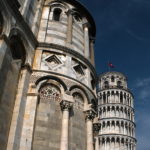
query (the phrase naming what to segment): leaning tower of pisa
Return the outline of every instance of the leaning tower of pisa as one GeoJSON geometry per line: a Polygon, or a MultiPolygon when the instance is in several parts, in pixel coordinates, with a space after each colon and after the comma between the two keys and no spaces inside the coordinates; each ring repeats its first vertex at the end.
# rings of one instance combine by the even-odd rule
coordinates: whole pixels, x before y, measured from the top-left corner
{"type": "Polygon", "coordinates": [[[102,150],[136,150],[135,128],[134,117],[134,102],[133,95],[127,86],[127,78],[122,73],[116,72],[107,72],[99,76],[99,84],[98,99],[99,103],[98,108],[98,114],[100,126],[100,129],[98,137],[99,143],[99,149],[102,150]]]}

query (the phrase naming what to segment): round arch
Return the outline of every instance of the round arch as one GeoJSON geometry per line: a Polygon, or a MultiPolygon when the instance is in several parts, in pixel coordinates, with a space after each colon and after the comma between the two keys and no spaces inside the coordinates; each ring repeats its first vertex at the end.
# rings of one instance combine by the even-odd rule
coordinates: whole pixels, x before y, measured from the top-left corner
{"type": "Polygon", "coordinates": [[[84,92],[80,89],[79,88],[75,88],[70,91],[72,96],[73,95],[76,93],[80,94],[84,101],[84,104],[88,104],[88,99],[84,92]]]}
{"type": "Polygon", "coordinates": [[[66,85],[61,79],[54,76],[46,76],[39,78],[35,83],[35,85],[39,87],[38,83],[39,84],[41,83],[39,82],[44,82],[48,80],[52,80],[56,81],[61,84],[65,92],[66,90],[67,92],[67,86],[66,85]]]}
{"type": "Polygon", "coordinates": [[[24,62],[24,64],[31,64],[30,60],[32,59],[28,57],[31,57],[29,49],[30,49],[29,44],[24,34],[20,29],[16,28],[12,28],[9,35],[10,45],[13,49],[15,46],[15,49],[18,48],[20,49],[18,50],[16,56],[14,57],[23,57],[22,54],[23,56],[24,54],[24,58],[22,58],[24,62]],[[19,45],[18,43],[19,40],[19,45]],[[21,52],[20,50],[21,47],[21,52]]]}
{"type": "Polygon", "coordinates": [[[25,48],[20,38],[18,37],[20,36],[14,35],[10,38],[10,45],[12,56],[13,59],[16,60],[22,60],[22,65],[24,65],[26,60],[26,53],[25,48]]]}
{"type": "Polygon", "coordinates": [[[74,89],[78,89],[83,92],[81,93],[84,94],[84,95],[87,100],[87,104],[91,103],[91,101],[88,94],[87,93],[83,88],[77,85],[72,85],[74,86],[71,86],[69,90],[70,92],[74,90],[74,89]]]}
{"type": "Polygon", "coordinates": [[[56,7],[61,8],[64,10],[69,9],[69,5],[66,3],[62,1],[60,2],[56,1],[50,2],[50,0],[48,0],[44,3],[50,5],[51,7],[58,8],[56,7]]]}

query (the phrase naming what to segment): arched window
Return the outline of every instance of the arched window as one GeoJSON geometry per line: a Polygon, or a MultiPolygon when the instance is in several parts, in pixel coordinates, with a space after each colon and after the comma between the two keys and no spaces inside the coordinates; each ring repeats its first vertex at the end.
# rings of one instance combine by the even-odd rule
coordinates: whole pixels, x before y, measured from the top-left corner
{"type": "Polygon", "coordinates": [[[115,79],[114,76],[111,76],[111,82],[114,82],[115,79]]]}
{"type": "Polygon", "coordinates": [[[123,104],[123,95],[121,91],[120,96],[120,103],[123,104]]]}
{"type": "Polygon", "coordinates": [[[107,81],[104,82],[104,87],[107,88],[109,88],[109,82],[107,81]]]}
{"type": "Polygon", "coordinates": [[[55,8],[53,14],[53,20],[56,21],[60,21],[60,19],[62,11],[60,8],[55,8]]]}
{"type": "Polygon", "coordinates": [[[75,101],[75,103],[74,104],[77,109],[83,110],[84,106],[84,100],[81,94],[76,92],[74,94],[73,92],[73,97],[75,101]]]}
{"type": "Polygon", "coordinates": [[[3,18],[0,12],[0,35],[2,33],[3,27],[3,18]]]}
{"type": "Polygon", "coordinates": [[[20,36],[12,36],[10,40],[10,44],[12,56],[14,60],[21,60],[22,62],[22,66],[25,62],[26,56],[25,48],[22,41],[19,37],[20,36]]]}
{"type": "Polygon", "coordinates": [[[73,17],[76,22],[81,22],[82,20],[81,16],[77,13],[75,13],[73,17]]]}
{"type": "Polygon", "coordinates": [[[117,82],[117,87],[120,88],[122,88],[122,82],[120,81],[117,82]]]}

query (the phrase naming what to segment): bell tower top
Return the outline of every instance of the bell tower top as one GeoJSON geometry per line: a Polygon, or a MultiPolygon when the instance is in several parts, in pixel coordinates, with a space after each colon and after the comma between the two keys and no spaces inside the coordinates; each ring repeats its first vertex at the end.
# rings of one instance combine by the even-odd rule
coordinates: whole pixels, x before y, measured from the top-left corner
{"type": "Polygon", "coordinates": [[[119,72],[107,72],[105,73],[100,75],[99,78],[99,89],[103,90],[105,89],[118,88],[127,89],[127,77],[123,74],[119,72]]]}

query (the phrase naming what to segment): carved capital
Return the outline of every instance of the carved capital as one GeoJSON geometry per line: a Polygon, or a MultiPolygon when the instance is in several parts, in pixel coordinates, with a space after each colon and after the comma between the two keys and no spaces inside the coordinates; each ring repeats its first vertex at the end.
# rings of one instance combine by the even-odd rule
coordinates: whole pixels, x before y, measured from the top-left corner
{"type": "Polygon", "coordinates": [[[91,108],[91,110],[88,110],[85,112],[86,116],[86,120],[92,120],[92,122],[95,117],[95,110],[94,112],[91,108]]]}
{"type": "Polygon", "coordinates": [[[73,103],[65,100],[62,100],[60,103],[61,108],[64,112],[64,110],[68,110],[69,111],[73,105],[73,103]]]}
{"type": "Polygon", "coordinates": [[[32,70],[32,66],[31,68],[30,64],[26,63],[26,64],[22,66],[22,70],[26,69],[27,70],[31,73],[34,72],[32,70]]]}

